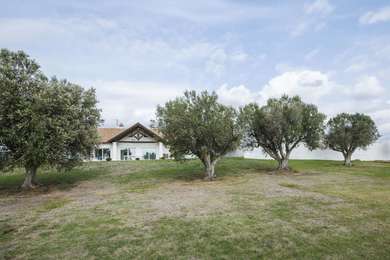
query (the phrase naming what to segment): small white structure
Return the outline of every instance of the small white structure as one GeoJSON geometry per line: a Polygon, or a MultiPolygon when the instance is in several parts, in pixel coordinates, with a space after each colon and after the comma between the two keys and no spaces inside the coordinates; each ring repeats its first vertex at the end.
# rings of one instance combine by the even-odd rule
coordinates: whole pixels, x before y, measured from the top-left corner
{"type": "Polygon", "coordinates": [[[93,151],[92,160],[97,161],[106,160],[109,158],[114,161],[123,160],[152,160],[164,158],[168,158],[170,156],[169,151],[163,144],[161,141],[162,139],[160,135],[157,131],[146,127],[140,123],[137,123],[128,128],[98,128],[98,132],[100,137],[100,142],[96,149],[93,151]]]}

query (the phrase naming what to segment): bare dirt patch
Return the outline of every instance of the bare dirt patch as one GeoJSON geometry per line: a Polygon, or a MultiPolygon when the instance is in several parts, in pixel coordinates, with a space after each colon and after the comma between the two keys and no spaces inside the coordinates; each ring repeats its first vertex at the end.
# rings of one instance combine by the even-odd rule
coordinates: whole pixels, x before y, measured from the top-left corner
{"type": "Polygon", "coordinates": [[[229,194],[227,194],[226,189],[222,189],[213,185],[214,183],[199,182],[195,184],[185,184],[178,182],[166,184],[146,194],[150,201],[149,205],[158,217],[167,216],[195,217],[213,214],[218,214],[230,209],[229,200],[229,194]]]}

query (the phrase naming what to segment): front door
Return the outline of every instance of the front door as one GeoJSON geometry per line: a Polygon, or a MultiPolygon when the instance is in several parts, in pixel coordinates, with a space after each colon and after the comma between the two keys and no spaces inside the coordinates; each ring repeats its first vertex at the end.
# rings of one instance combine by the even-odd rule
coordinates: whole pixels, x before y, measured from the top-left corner
{"type": "Polygon", "coordinates": [[[121,159],[122,160],[127,160],[129,159],[128,154],[128,149],[121,149],[120,153],[121,159]]]}

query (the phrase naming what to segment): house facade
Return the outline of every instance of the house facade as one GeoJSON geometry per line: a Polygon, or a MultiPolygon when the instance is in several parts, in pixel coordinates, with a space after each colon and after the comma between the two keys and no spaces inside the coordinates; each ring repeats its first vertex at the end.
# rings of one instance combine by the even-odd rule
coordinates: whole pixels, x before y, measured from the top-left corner
{"type": "Polygon", "coordinates": [[[92,160],[96,161],[109,160],[117,161],[122,160],[155,160],[163,158],[167,158],[170,156],[169,151],[163,144],[161,135],[156,130],[146,127],[140,123],[136,123],[128,128],[98,128],[98,132],[100,139],[99,143],[92,155],[92,160]]]}

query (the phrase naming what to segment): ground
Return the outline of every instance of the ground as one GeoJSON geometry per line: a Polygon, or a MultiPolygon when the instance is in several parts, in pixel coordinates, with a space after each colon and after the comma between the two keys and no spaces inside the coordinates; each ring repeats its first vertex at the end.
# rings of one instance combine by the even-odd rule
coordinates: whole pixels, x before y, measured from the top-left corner
{"type": "Polygon", "coordinates": [[[133,259],[256,259],[260,258],[275,259],[297,258],[302,259],[390,259],[390,162],[355,162],[353,167],[347,168],[337,161],[291,161],[292,172],[274,172],[276,164],[269,160],[223,159],[216,167],[217,180],[212,182],[202,181],[202,167],[198,161],[179,163],[172,161],[91,162],[69,172],[60,173],[47,169],[39,170],[39,181],[45,185],[37,191],[27,192],[17,189],[24,177],[20,171],[0,175],[0,259],[108,259],[112,258],[133,259]]]}

